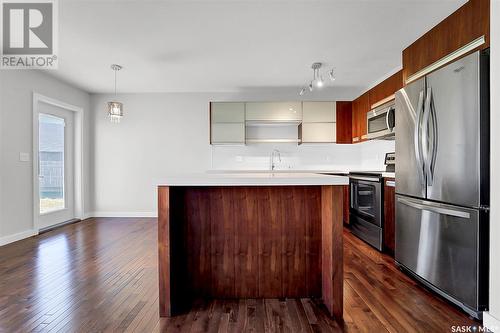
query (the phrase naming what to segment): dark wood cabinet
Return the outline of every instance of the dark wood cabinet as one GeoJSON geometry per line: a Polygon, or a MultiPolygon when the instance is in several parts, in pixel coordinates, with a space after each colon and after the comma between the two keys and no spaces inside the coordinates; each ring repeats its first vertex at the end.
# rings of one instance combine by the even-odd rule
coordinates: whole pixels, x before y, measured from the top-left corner
{"type": "Polygon", "coordinates": [[[349,225],[349,218],[350,198],[350,187],[349,185],[345,185],[344,187],[343,185],[343,198],[344,196],[343,203],[343,221],[345,225],[349,225]]]}
{"type": "Polygon", "coordinates": [[[359,120],[359,132],[361,141],[365,141],[368,139],[366,138],[367,132],[367,113],[370,111],[371,107],[369,96],[369,92],[364,93],[361,97],[360,95],[360,99],[359,112],[360,112],[358,122],[359,120]]]}
{"type": "Polygon", "coordinates": [[[355,143],[367,140],[366,139],[367,129],[367,113],[370,109],[369,91],[362,95],[353,101],[352,108],[353,117],[352,118],[352,142],[355,143]]]}
{"type": "Polygon", "coordinates": [[[403,78],[406,83],[407,78],[439,60],[482,36],[485,36],[485,43],[478,48],[483,49],[489,47],[490,5],[490,0],[470,0],[461,7],[417,40],[403,51],[403,78]]]}
{"type": "Polygon", "coordinates": [[[348,101],[336,101],[336,143],[341,144],[348,144],[352,143],[352,102],[348,101]]]}
{"type": "Polygon", "coordinates": [[[403,72],[404,71],[400,70],[370,90],[369,89],[370,108],[373,108],[373,105],[392,97],[395,93],[397,91],[403,87],[403,72]]]}
{"type": "Polygon", "coordinates": [[[388,254],[394,255],[395,245],[395,189],[394,185],[395,180],[392,178],[384,178],[384,232],[384,242],[384,249],[388,254]]]}
{"type": "Polygon", "coordinates": [[[355,99],[352,103],[352,118],[351,127],[352,143],[356,143],[360,142],[359,129],[358,122],[359,124],[359,111],[358,113],[359,105],[359,99],[355,99]]]}
{"type": "Polygon", "coordinates": [[[189,309],[193,300],[200,298],[298,298],[308,297],[321,298],[329,313],[341,321],[343,305],[343,234],[342,230],[343,186],[313,186],[158,186],[158,231],[159,295],[160,317],[172,316],[189,309]]]}

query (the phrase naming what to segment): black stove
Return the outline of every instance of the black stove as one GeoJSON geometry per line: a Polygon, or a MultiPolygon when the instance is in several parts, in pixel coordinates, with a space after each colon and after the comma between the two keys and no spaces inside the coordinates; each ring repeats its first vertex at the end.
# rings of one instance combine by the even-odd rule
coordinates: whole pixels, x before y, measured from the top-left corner
{"type": "Polygon", "coordinates": [[[385,159],[386,171],[352,171],[349,173],[350,185],[350,226],[352,233],[380,251],[382,251],[383,245],[383,230],[384,226],[383,215],[383,172],[394,172],[395,158],[394,153],[387,153],[385,159]]]}

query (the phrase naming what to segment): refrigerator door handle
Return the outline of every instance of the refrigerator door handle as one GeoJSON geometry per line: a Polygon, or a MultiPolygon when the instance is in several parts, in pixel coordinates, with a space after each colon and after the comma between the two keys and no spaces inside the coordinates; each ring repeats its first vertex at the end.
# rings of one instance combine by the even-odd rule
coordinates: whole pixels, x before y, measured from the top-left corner
{"type": "Polygon", "coordinates": [[[458,210],[436,206],[421,204],[402,198],[398,197],[397,200],[400,203],[416,209],[429,211],[430,212],[457,217],[468,219],[470,219],[470,213],[458,210]]]}
{"type": "Polygon", "coordinates": [[[430,132],[431,122],[430,124],[431,116],[432,88],[428,87],[426,91],[426,97],[424,107],[423,119],[422,124],[422,134],[423,158],[425,173],[427,180],[427,185],[431,186],[433,182],[433,177],[431,167],[431,162],[433,151],[434,150],[431,146],[430,132]]]}
{"type": "Polygon", "coordinates": [[[417,106],[416,122],[415,126],[414,139],[414,146],[417,165],[418,174],[421,185],[425,185],[423,170],[422,150],[421,139],[421,121],[423,110],[424,89],[419,93],[419,98],[417,106]]]}
{"type": "Polygon", "coordinates": [[[429,170],[429,174],[431,178],[431,182],[430,185],[432,185],[432,181],[434,177],[434,169],[436,161],[437,156],[438,142],[438,134],[437,117],[433,99],[431,95],[430,106],[430,117],[431,124],[430,122],[431,128],[431,145],[432,149],[431,150],[429,166],[428,165],[429,170]]]}

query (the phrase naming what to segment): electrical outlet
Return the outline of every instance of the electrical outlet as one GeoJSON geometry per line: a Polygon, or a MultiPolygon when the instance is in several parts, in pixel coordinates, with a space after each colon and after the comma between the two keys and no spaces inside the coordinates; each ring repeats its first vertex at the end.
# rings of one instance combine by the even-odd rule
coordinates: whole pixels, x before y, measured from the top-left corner
{"type": "Polygon", "coordinates": [[[22,162],[29,162],[30,160],[30,155],[29,153],[21,152],[19,154],[19,161],[22,162]]]}

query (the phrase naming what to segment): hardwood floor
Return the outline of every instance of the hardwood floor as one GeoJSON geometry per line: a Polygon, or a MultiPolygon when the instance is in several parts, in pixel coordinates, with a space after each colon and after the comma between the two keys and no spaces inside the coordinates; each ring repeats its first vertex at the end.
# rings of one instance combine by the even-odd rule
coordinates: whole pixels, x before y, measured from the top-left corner
{"type": "Polygon", "coordinates": [[[172,332],[272,332],[276,331],[331,332],[451,332],[451,325],[478,325],[464,314],[419,286],[396,268],[391,258],[374,250],[348,232],[344,232],[344,325],[340,327],[326,316],[326,310],[310,299],[218,300],[208,302],[198,301],[189,314],[158,320],[157,233],[156,219],[136,218],[98,218],[70,225],[18,242],[0,248],[0,332],[172,332]]]}

